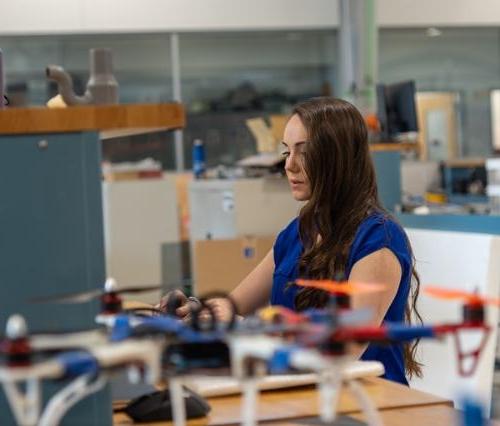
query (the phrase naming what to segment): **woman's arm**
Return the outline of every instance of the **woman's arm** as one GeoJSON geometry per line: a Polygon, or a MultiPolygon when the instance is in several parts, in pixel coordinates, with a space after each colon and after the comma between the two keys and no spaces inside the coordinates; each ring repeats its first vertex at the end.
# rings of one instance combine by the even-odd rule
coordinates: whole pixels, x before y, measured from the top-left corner
{"type": "MultiPolygon", "coordinates": [[[[368,293],[357,295],[351,298],[351,305],[353,309],[362,308],[370,308],[373,310],[372,325],[380,325],[382,321],[397,293],[402,273],[402,268],[397,258],[393,252],[387,248],[383,248],[372,253],[356,262],[353,267],[347,281],[355,282],[382,283],[385,287],[385,291],[368,293]]],[[[355,356],[360,356],[367,345],[363,345],[356,348],[354,352],[355,356]]]]}
{"type": "Polygon", "coordinates": [[[238,309],[238,315],[246,315],[253,312],[259,308],[268,304],[272,288],[274,268],[274,260],[273,249],[271,249],[262,260],[239,284],[230,294],[234,300],[238,309]]]}
{"type": "MultiPolygon", "coordinates": [[[[238,285],[230,294],[236,305],[238,315],[246,315],[252,313],[259,308],[265,306],[269,301],[273,280],[274,266],[274,260],[273,249],[271,249],[262,260],[238,285]]],[[[231,316],[231,311],[227,302],[223,299],[215,298],[206,303],[210,303],[214,312],[219,319],[227,320],[231,316]]],[[[187,318],[190,308],[186,299],[181,307],[176,310],[176,314],[182,318],[187,318]]]]}

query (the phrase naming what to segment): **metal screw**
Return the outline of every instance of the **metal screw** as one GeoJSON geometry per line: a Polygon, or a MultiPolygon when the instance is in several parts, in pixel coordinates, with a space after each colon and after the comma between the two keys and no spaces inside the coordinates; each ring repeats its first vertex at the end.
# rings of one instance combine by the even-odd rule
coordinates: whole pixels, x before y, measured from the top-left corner
{"type": "Polygon", "coordinates": [[[42,150],[44,150],[48,148],[48,141],[46,140],[40,140],[38,143],[38,148],[42,150]]]}

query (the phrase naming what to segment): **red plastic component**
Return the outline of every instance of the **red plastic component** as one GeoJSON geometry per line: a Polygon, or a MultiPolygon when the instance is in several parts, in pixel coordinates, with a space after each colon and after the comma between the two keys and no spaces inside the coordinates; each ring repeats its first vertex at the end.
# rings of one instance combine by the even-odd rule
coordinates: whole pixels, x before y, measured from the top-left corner
{"type": "Polygon", "coordinates": [[[101,314],[107,315],[120,313],[122,309],[122,300],[120,296],[114,292],[107,292],[102,295],[101,300],[101,305],[102,307],[101,314]]]}
{"type": "Polygon", "coordinates": [[[367,342],[370,341],[384,341],[388,339],[387,330],[384,326],[376,327],[378,326],[364,326],[366,327],[350,328],[343,328],[336,331],[333,336],[333,339],[337,340],[346,341],[367,342]]]}
{"type": "Polygon", "coordinates": [[[10,367],[22,367],[27,366],[31,364],[31,347],[28,338],[24,337],[23,338],[13,339],[8,339],[3,342],[2,350],[6,354],[7,358],[6,364],[10,367]]]}
{"type": "Polygon", "coordinates": [[[434,327],[435,332],[437,336],[442,336],[446,334],[452,334],[454,338],[456,349],[459,374],[464,377],[471,376],[476,371],[480,356],[486,344],[492,328],[483,322],[471,322],[467,323],[465,322],[461,324],[454,324],[442,325],[434,327]],[[465,351],[461,342],[459,332],[463,330],[478,330],[483,332],[481,340],[477,348],[468,352],[465,351]],[[465,361],[468,359],[472,359],[472,363],[468,369],[465,368],[465,361]]]}

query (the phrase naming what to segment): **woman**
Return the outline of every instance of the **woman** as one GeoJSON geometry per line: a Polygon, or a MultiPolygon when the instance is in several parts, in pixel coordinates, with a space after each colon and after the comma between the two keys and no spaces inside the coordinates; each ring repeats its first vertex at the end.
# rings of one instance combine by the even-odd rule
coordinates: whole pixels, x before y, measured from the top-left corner
{"type": "MultiPolygon", "coordinates": [[[[370,307],[374,312],[373,322],[378,325],[383,321],[409,321],[412,313],[419,317],[415,307],[419,284],[408,240],[403,230],[381,206],[378,198],[374,168],[369,151],[366,127],[363,118],[357,109],[346,101],[330,98],[316,98],[297,104],[285,128],[283,142],[286,173],[294,199],[306,202],[299,214],[278,236],[273,248],[262,261],[231,293],[235,301],[240,315],[246,315],[269,303],[298,310],[324,306],[329,296],[321,290],[291,287],[287,284],[299,277],[314,279],[330,279],[341,275],[351,281],[384,283],[386,290],[380,293],[353,297],[351,303],[353,308],[370,307]],[[412,274],[416,279],[415,287],[411,288],[412,274]]],[[[385,378],[407,384],[406,375],[420,374],[419,364],[415,360],[415,346],[396,345],[384,347],[369,345],[361,355],[361,359],[381,361],[385,367],[385,378]]],[[[217,314],[223,317],[228,314],[223,304],[214,300],[213,305],[217,314]]],[[[187,315],[190,309],[186,303],[176,311],[181,316],[187,315]]]]}

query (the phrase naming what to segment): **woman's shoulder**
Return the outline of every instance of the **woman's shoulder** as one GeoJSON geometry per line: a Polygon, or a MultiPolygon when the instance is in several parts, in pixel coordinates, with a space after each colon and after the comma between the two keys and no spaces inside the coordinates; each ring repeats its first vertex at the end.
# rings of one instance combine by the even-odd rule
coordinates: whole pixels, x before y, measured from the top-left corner
{"type": "Polygon", "coordinates": [[[281,238],[286,238],[298,236],[299,230],[299,226],[298,217],[296,217],[290,221],[279,233],[277,239],[277,240],[281,238]]]}
{"type": "Polygon", "coordinates": [[[377,211],[370,214],[362,221],[358,229],[355,239],[374,237],[382,238],[387,242],[393,241],[396,243],[402,241],[406,242],[407,238],[404,230],[400,224],[389,214],[385,212],[381,212],[377,211]]]}
{"type": "Polygon", "coordinates": [[[411,262],[411,252],[409,243],[405,232],[401,225],[390,215],[384,212],[373,212],[366,217],[361,223],[354,238],[351,248],[350,263],[351,265],[361,258],[371,253],[383,248],[387,248],[394,252],[401,262],[406,264],[411,262]]]}

